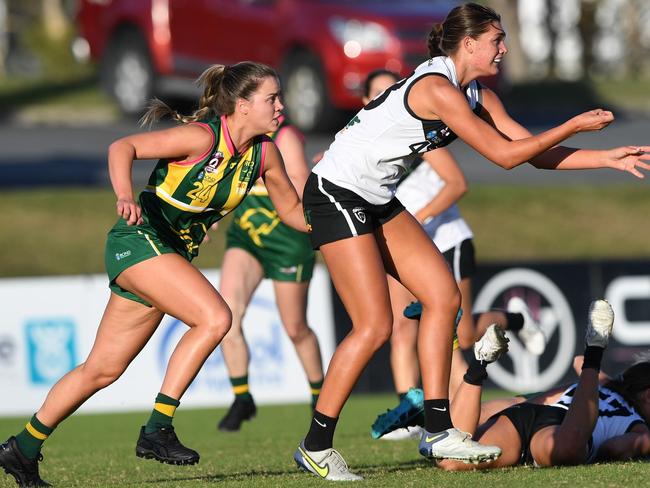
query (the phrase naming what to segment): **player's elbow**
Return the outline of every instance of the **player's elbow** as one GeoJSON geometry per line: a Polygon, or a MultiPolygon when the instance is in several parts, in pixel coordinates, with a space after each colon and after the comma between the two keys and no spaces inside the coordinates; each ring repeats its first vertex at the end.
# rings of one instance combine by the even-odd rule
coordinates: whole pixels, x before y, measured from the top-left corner
{"type": "Polygon", "coordinates": [[[510,170],[516,167],[519,163],[513,158],[506,156],[496,156],[490,159],[493,163],[506,170],[510,170]]]}

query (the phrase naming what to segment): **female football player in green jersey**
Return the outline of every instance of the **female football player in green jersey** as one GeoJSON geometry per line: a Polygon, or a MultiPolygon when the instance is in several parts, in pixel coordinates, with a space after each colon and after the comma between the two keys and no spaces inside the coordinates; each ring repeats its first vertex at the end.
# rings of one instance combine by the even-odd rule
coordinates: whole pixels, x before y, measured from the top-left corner
{"type": "MultiPolygon", "coordinates": [[[[238,431],[243,421],[251,419],[256,413],[256,407],[248,386],[249,352],[242,329],[242,320],[252,296],[264,277],[272,280],[276,302],[281,321],[294,347],[305,372],[311,391],[312,409],[315,405],[323,378],[323,370],[318,338],[307,323],[307,305],[308,291],[315,261],[315,255],[307,234],[298,232],[280,221],[263,183],[259,180],[244,201],[235,211],[227,232],[226,251],[223,259],[219,291],[228,304],[232,312],[232,327],[221,343],[221,347],[235,398],[228,412],[218,423],[219,430],[230,432],[238,431]]],[[[300,195],[310,170],[304,156],[304,136],[283,117],[279,129],[268,135],[274,140],[282,155],[289,177],[300,195]]]]}
{"type": "MultiPolygon", "coordinates": [[[[199,80],[205,88],[197,111],[190,117],[174,116],[183,124],[170,129],[127,136],[111,144],[108,154],[109,175],[117,198],[118,222],[108,234],[105,259],[110,281],[111,293],[92,348],[86,361],[68,373],[53,386],[41,407],[20,433],[0,446],[0,465],[22,486],[43,486],[38,469],[41,445],[59,423],[69,416],[93,394],[117,380],[153,334],[166,313],[190,326],[170,356],[167,369],[149,421],[142,427],[136,448],[137,456],[171,464],[196,464],[200,454],[180,444],[172,426],[172,419],[179,400],[205,361],[231,327],[231,312],[223,299],[201,272],[190,263],[210,226],[236,207],[261,176],[281,219],[296,230],[307,232],[301,202],[287,175],[278,149],[266,135],[279,127],[282,108],[277,74],[268,66],[244,61],[232,66],[214,66],[205,71],[199,80]],[[131,172],[133,161],[139,159],[159,159],[146,188],[136,201],[133,195],[131,172]]],[[[166,109],[160,102],[144,117],[153,121],[166,109]]]]}

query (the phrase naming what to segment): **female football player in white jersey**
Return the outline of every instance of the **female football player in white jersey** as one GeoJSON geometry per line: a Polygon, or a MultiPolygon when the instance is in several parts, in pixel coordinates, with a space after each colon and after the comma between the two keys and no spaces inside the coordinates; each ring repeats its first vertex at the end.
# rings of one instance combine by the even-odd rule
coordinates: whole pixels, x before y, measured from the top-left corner
{"type": "Polygon", "coordinates": [[[496,74],[507,51],[499,15],[489,8],[476,4],[466,4],[453,9],[442,24],[435,27],[428,43],[433,57],[416,68],[412,75],[391,87],[357,113],[336,138],[308,179],[304,192],[304,210],[312,229],[312,246],[320,249],[337,291],[352,321],[352,330],[339,345],[329,366],[308,434],[293,455],[300,467],[326,479],[359,479],[348,468],[340,454],[332,448],[335,426],[341,410],[369,359],[391,335],[392,319],[386,274],[390,273],[420,301],[423,307],[418,334],[418,351],[425,401],[425,429],[418,449],[428,458],[477,462],[495,459],[502,452],[498,447],[481,445],[453,426],[449,411],[448,389],[454,320],[460,305],[460,293],[444,259],[421,227],[394,196],[398,180],[423,153],[445,146],[458,137],[496,164],[508,170],[526,162],[543,169],[576,169],[615,168],[642,177],[639,168],[649,169],[647,147],[621,147],[608,150],[580,150],[557,145],[578,132],[601,130],[614,120],[611,112],[599,109],[586,112],[535,136],[508,116],[497,96],[474,80],[496,74]]]}
{"type": "MultiPolygon", "coordinates": [[[[421,224],[449,265],[460,290],[462,312],[457,328],[457,336],[454,340],[450,382],[450,392],[454,392],[461,382],[467,366],[461,351],[472,347],[493,322],[504,329],[513,331],[531,354],[540,355],[545,347],[545,337],[524,301],[519,297],[512,297],[502,310],[491,310],[473,314],[471,281],[476,271],[475,255],[472,230],[462,217],[457,203],[467,191],[467,184],[463,173],[451,153],[445,147],[425,154],[398,183],[396,197],[421,224]]],[[[420,436],[423,422],[421,403],[413,400],[423,395],[419,387],[419,370],[417,358],[417,330],[421,307],[419,303],[412,303],[416,298],[395,279],[388,275],[388,285],[393,316],[390,362],[396,391],[400,400],[399,406],[380,415],[372,427],[372,438],[398,440],[420,436]]],[[[364,85],[364,106],[401,79],[396,73],[378,68],[367,75],[364,85]]]]}
{"type": "Polygon", "coordinates": [[[600,363],[612,331],[614,316],[611,306],[604,300],[596,300],[590,306],[585,342],[585,352],[578,382],[554,395],[550,391],[544,405],[531,400],[516,404],[497,412],[479,425],[480,399],[483,381],[487,378],[486,366],[507,350],[507,340],[500,329],[493,326],[475,345],[475,359],[468,369],[463,382],[453,398],[451,407],[453,422],[480,440],[502,447],[502,455],[493,463],[481,463],[473,466],[449,460],[440,461],[439,466],[448,470],[484,469],[527,464],[544,467],[549,466],[586,464],[597,461],[622,460],[650,455],[650,431],[647,423],[650,418],[650,362],[647,357],[636,362],[617,377],[601,384],[599,380],[600,363]]]}

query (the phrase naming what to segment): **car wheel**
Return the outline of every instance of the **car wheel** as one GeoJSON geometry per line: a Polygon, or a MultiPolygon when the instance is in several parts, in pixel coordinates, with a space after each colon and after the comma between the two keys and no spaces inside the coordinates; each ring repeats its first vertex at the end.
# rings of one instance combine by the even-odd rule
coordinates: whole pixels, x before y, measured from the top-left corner
{"type": "Polygon", "coordinates": [[[107,91],[116,101],[123,112],[132,115],[138,114],[144,111],[153,95],[154,87],[154,72],[148,49],[144,40],[139,34],[132,32],[122,34],[111,42],[102,64],[102,81],[107,91]]]}
{"type": "Polygon", "coordinates": [[[315,56],[303,52],[292,56],[286,64],[283,77],[283,101],[292,123],[305,132],[310,132],[318,130],[328,130],[335,126],[339,119],[339,112],[331,105],[325,84],[322,68],[315,56]]]}

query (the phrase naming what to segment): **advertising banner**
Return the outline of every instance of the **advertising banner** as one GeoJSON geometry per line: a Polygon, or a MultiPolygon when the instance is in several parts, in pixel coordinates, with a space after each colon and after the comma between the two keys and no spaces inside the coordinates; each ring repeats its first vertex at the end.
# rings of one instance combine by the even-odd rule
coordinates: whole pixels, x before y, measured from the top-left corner
{"type": "MultiPolygon", "coordinates": [[[[3,400],[0,404],[0,416],[31,414],[40,406],[49,389],[60,377],[85,359],[90,351],[109,293],[106,275],[0,279],[0,303],[2,307],[0,322],[0,388],[3,400]]],[[[310,398],[309,385],[292,343],[284,331],[275,303],[272,282],[265,279],[254,295],[245,317],[243,326],[250,352],[249,384],[258,404],[275,403],[308,402],[310,398]]],[[[149,409],[159,390],[168,360],[176,344],[188,327],[172,317],[166,316],[144,349],[116,382],[95,395],[82,407],[81,411],[114,411],[149,409]]],[[[208,359],[182,400],[183,406],[224,406],[232,401],[231,389],[221,350],[217,349],[208,359]]],[[[324,364],[328,364],[335,346],[335,340],[328,273],[323,266],[317,266],[310,287],[308,313],[309,324],[319,338],[324,364]]],[[[219,285],[219,270],[209,270],[204,273],[213,284],[219,285]]]]}
{"type": "MultiPolygon", "coordinates": [[[[618,373],[650,348],[650,261],[603,261],[599,262],[552,262],[504,263],[479,266],[473,281],[474,304],[473,313],[494,309],[506,310],[509,299],[518,296],[526,302],[534,318],[538,320],[547,338],[546,351],[539,357],[527,352],[516,335],[509,332],[509,353],[488,368],[491,384],[515,392],[535,392],[561,384],[575,381],[577,377],[573,369],[574,356],[583,352],[588,309],[591,301],[598,298],[605,298],[611,303],[615,313],[613,335],[603,361],[602,371],[613,375],[618,373]]],[[[356,391],[393,391],[393,386],[390,365],[390,348],[387,344],[378,351],[357,384],[356,391]]],[[[350,329],[350,320],[337,296],[333,294],[337,341],[341,340],[350,329]]]]}

